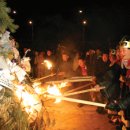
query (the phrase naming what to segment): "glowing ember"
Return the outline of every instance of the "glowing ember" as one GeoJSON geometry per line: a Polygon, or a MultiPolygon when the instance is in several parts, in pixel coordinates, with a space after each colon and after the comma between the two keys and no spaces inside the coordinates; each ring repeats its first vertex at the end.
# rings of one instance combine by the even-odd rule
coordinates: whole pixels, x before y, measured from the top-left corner
{"type": "MultiPolygon", "coordinates": [[[[61,96],[62,95],[59,89],[56,85],[51,86],[50,84],[47,89],[47,92],[52,95],[59,96],[61,96]]],[[[58,103],[62,100],[58,98],[57,98],[55,102],[56,103],[58,103]]]]}
{"type": "Polygon", "coordinates": [[[60,82],[59,88],[67,87],[65,86],[69,83],[67,82],[62,82],[61,84],[60,82]]]}
{"type": "Polygon", "coordinates": [[[44,63],[48,66],[46,67],[50,70],[52,67],[52,63],[50,61],[46,60],[44,60],[44,63]]]}

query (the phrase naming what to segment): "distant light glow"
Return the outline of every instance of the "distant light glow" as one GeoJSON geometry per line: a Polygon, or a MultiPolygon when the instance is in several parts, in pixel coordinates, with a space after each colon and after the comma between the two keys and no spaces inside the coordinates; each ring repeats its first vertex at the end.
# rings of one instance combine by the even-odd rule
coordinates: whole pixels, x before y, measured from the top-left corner
{"type": "Polygon", "coordinates": [[[12,13],[15,14],[17,13],[16,10],[13,10],[12,13]]]}
{"type": "Polygon", "coordinates": [[[83,25],[85,25],[87,24],[87,20],[83,20],[82,24],[83,22],[83,25]]]}
{"type": "Polygon", "coordinates": [[[82,14],[84,12],[81,10],[79,10],[79,13],[82,14]]]}
{"type": "Polygon", "coordinates": [[[29,20],[30,21],[28,22],[31,26],[33,24],[32,20],[29,20]]]}

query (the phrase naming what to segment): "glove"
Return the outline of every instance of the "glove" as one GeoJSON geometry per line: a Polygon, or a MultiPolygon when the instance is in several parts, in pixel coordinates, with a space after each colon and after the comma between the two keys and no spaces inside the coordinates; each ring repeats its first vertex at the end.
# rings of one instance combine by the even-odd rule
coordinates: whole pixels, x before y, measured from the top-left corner
{"type": "Polygon", "coordinates": [[[108,109],[114,111],[119,112],[121,109],[117,102],[111,102],[107,104],[106,103],[105,109],[108,109]]]}

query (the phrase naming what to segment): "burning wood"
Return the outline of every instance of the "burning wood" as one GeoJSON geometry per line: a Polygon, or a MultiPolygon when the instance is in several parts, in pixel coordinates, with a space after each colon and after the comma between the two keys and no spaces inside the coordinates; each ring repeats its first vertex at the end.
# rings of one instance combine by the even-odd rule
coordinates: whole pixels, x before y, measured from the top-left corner
{"type": "Polygon", "coordinates": [[[38,95],[33,92],[35,91],[31,91],[34,89],[31,90],[31,87],[30,90],[25,90],[27,89],[23,86],[16,86],[16,90],[15,93],[21,103],[21,104],[23,108],[23,110],[24,110],[28,113],[30,121],[32,121],[37,117],[37,113],[41,111],[42,107],[41,101],[39,99],[38,95]]]}
{"type": "MultiPolygon", "coordinates": [[[[48,87],[48,91],[47,89],[48,94],[44,94],[49,98],[58,99],[59,101],[63,100],[73,102],[85,104],[90,105],[102,107],[104,107],[107,105],[105,104],[94,102],[88,101],[76,99],[66,97],[64,96],[68,96],[82,93],[94,91],[97,91],[97,88],[94,88],[80,91],[71,93],[68,93],[63,96],[62,95],[61,91],[60,93],[60,88],[63,88],[55,84],[54,83],[58,83],[56,84],[61,83],[62,85],[65,81],[65,85],[64,83],[65,86],[67,82],[72,81],[84,81],[88,80],[86,81],[90,80],[89,81],[93,78],[91,77],[87,78],[87,79],[85,78],[81,79],[77,79],[75,78],[74,80],[66,79],[68,80],[56,81],[51,81],[46,83],[52,83],[55,85],[53,85],[48,87]]],[[[106,87],[101,87],[99,88],[98,89],[98,90],[103,89],[106,87]]]]}
{"type": "MultiPolygon", "coordinates": [[[[62,95],[59,89],[56,85],[51,85],[53,86],[49,85],[47,91],[49,94],[57,96],[61,96],[62,95]]],[[[56,103],[57,103],[61,101],[61,99],[60,98],[56,98],[55,104],[56,103]]]]}

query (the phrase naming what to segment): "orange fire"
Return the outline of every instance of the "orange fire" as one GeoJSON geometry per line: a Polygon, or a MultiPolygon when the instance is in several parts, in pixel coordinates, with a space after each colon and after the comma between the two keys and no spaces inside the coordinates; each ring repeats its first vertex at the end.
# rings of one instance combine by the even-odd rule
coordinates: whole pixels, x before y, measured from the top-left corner
{"type": "Polygon", "coordinates": [[[50,61],[46,60],[44,60],[44,62],[49,70],[52,68],[52,63],[50,61]]]}
{"type": "MultiPolygon", "coordinates": [[[[60,90],[56,84],[52,85],[48,85],[47,92],[52,95],[59,96],[63,95],[62,94],[60,91],[60,90]]],[[[62,100],[58,98],[57,98],[55,102],[56,103],[58,103],[62,100]]]]}
{"type": "Polygon", "coordinates": [[[29,114],[33,114],[36,110],[39,111],[40,111],[41,107],[42,109],[41,102],[39,102],[39,100],[38,96],[34,93],[29,93],[29,92],[25,90],[24,86],[17,86],[16,91],[16,95],[18,98],[20,102],[21,100],[21,104],[24,110],[29,114]]]}

